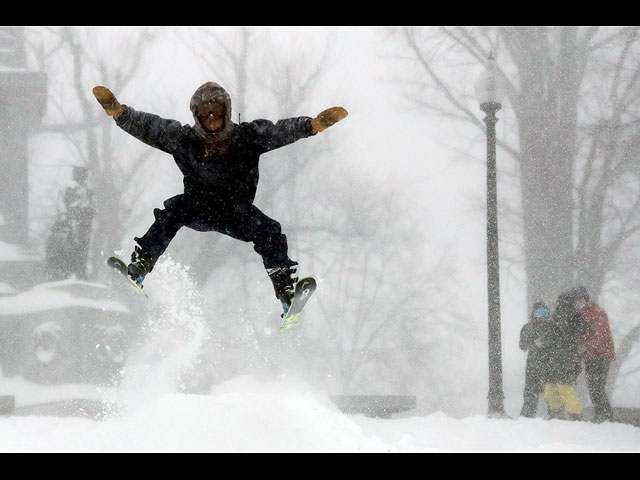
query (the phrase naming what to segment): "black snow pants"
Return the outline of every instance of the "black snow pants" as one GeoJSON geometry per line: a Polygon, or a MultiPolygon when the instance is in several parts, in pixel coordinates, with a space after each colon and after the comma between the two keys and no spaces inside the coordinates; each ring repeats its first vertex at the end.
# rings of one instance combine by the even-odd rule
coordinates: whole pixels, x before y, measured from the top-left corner
{"type": "Polygon", "coordinates": [[[232,204],[181,194],[164,201],[164,209],[154,209],[155,221],[143,237],[135,239],[142,249],[157,257],[163,254],[179,230],[184,226],[202,232],[215,231],[246,242],[253,242],[255,251],[262,257],[265,268],[292,266],[298,264],[288,258],[288,248],[286,236],[282,233],[280,224],[267,216],[251,203],[240,203],[232,204]]]}
{"type": "Polygon", "coordinates": [[[539,394],[544,390],[545,378],[545,369],[540,356],[530,353],[528,354],[526,365],[524,393],[524,402],[521,412],[521,416],[532,418],[536,416],[539,394]]]}
{"type": "Polygon", "coordinates": [[[606,359],[602,359],[589,362],[585,362],[585,369],[587,384],[590,396],[594,409],[595,417],[595,421],[599,423],[603,421],[613,421],[613,413],[606,391],[606,383],[610,361],[606,359]]]}

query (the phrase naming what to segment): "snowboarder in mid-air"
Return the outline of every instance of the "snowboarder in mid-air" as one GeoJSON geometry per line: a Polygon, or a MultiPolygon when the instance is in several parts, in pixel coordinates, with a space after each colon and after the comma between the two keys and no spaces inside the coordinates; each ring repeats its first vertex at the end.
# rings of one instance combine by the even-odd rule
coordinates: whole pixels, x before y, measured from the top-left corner
{"type": "Polygon", "coordinates": [[[184,176],[184,192],[165,201],[164,208],[154,210],[155,220],[143,237],[135,237],[136,245],[126,272],[132,281],[141,287],[145,276],[152,271],[157,260],[164,252],[181,227],[185,226],[198,231],[216,231],[246,242],[253,242],[255,251],[261,256],[266,270],[273,284],[276,296],[282,303],[285,314],[291,305],[296,281],[296,262],[289,259],[287,241],[278,222],[268,217],[253,204],[259,177],[258,163],[261,154],[316,134],[346,117],[348,112],[341,107],[331,107],[314,118],[304,116],[280,120],[275,123],[262,119],[237,124],[232,121],[231,98],[218,83],[207,82],[196,90],[190,101],[190,108],[194,118],[194,126],[184,125],[177,121],[165,119],[153,114],[142,112],[120,103],[110,90],[102,86],[95,87],[92,92],[100,104],[123,130],[147,144],[172,155],[184,176]]]}

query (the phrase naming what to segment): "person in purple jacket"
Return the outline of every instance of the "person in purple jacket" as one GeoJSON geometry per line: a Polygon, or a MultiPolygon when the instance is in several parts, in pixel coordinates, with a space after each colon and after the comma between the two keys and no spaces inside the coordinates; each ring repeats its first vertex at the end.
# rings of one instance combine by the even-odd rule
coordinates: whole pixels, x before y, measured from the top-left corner
{"type": "Polygon", "coordinates": [[[199,231],[216,231],[246,242],[253,242],[255,251],[262,257],[263,263],[285,312],[291,304],[297,263],[289,258],[287,240],[278,222],[268,217],[253,204],[259,179],[259,159],[262,154],[316,134],[346,117],[348,113],[343,107],[331,107],[314,118],[304,116],[280,120],[275,123],[261,119],[237,124],[232,121],[230,95],[215,82],[207,82],[196,90],[190,101],[190,108],[194,118],[193,126],[140,111],[120,103],[110,90],[102,86],[93,88],[94,96],[120,128],[145,143],[172,155],[183,176],[184,192],[165,201],[162,209],[154,209],[155,220],[143,237],[135,237],[136,244],[128,269],[129,276],[140,286],[182,226],[199,231]]]}

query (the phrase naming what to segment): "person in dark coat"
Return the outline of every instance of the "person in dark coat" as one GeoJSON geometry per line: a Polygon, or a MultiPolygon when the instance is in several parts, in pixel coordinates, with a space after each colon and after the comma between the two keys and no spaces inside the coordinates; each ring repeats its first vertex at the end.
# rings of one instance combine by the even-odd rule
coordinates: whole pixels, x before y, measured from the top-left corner
{"type": "Polygon", "coordinates": [[[578,287],[577,294],[585,303],[580,312],[589,327],[588,331],[579,337],[578,344],[578,350],[584,363],[588,389],[594,409],[594,422],[614,421],[613,413],[606,390],[606,382],[611,362],[615,360],[615,349],[607,314],[600,306],[590,300],[589,292],[583,287],[578,287]]]}
{"type": "Polygon", "coordinates": [[[539,394],[543,391],[547,376],[549,342],[548,338],[551,325],[551,313],[545,302],[536,302],[533,306],[529,320],[521,329],[519,345],[522,350],[528,352],[526,362],[524,396],[524,401],[520,416],[531,417],[536,417],[539,394]]]}
{"type": "Polygon", "coordinates": [[[207,82],[197,89],[189,102],[195,125],[182,125],[179,121],[165,119],[153,114],[137,111],[131,107],[120,103],[109,89],[99,86],[93,89],[94,96],[121,129],[147,144],[171,155],[184,176],[184,193],[164,201],[164,209],[154,209],[155,221],[143,236],[134,238],[137,243],[128,266],[129,276],[140,285],[180,229],[184,226],[199,231],[216,231],[246,242],[253,242],[255,251],[262,257],[264,266],[273,284],[276,295],[286,312],[292,299],[297,263],[289,258],[287,240],[278,222],[268,217],[253,204],[259,177],[259,159],[262,154],[314,135],[346,117],[348,113],[341,107],[329,108],[314,118],[304,116],[280,120],[275,123],[262,119],[237,124],[232,121],[231,100],[227,92],[217,83],[207,82]]]}
{"type": "Polygon", "coordinates": [[[582,420],[582,405],[574,390],[574,386],[581,371],[581,361],[578,351],[578,338],[587,331],[588,327],[576,305],[578,299],[574,290],[570,290],[559,295],[552,317],[552,326],[549,333],[549,345],[550,351],[545,389],[545,398],[549,406],[549,418],[563,418],[565,410],[571,420],[582,420]]]}

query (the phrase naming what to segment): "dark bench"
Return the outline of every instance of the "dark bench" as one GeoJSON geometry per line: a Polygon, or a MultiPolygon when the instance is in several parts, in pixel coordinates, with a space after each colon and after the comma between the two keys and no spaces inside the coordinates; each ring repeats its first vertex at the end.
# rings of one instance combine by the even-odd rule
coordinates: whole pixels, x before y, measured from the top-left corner
{"type": "Polygon", "coordinates": [[[343,413],[359,413],[369,417],[378,418],[391,418],[393,414],[399,413],[415,409],[417,405],[416,397],[412,395],[335,395],[330,398],[343,413]]]}

